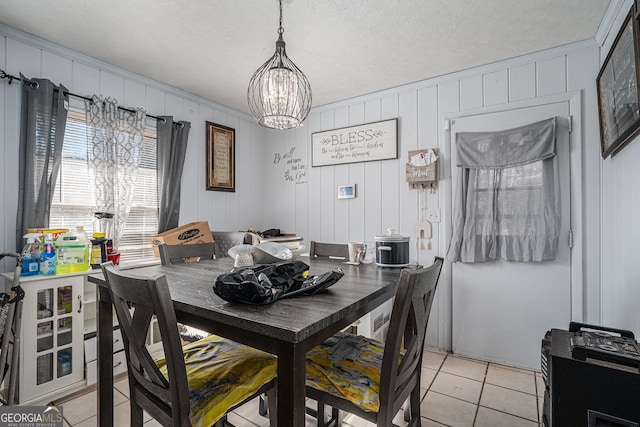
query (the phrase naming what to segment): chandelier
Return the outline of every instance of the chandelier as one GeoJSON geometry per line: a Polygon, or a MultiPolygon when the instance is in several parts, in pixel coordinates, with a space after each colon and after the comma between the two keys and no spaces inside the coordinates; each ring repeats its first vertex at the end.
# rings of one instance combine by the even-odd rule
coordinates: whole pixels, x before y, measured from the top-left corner
{"type": "Polygon", "coordinates": [[[279,36],[276,45],[275,54],[260,67],[253,75],[249,83],[247,94],[249,107],[253,115],[262,126],[281,130],[295,128],[301,126],[308,114],[311,107],[312,94],[310,85],[307,79],[300,69],[287,57],[285,50],[285,43],[283,39],[282,14],[282,0],[279,0],[280,16],[278,32],[279,36]]]}

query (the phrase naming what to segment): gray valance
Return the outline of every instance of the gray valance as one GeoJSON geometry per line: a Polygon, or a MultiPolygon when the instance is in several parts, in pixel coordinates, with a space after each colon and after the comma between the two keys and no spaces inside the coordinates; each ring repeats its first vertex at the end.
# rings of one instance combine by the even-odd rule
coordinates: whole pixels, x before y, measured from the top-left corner
{"type": "Polygon", "coordinates": [[[534,162],[540,160],[546,159],[555,155],[555,119],[550,119],[515,128],[496,132],[461,132],[456,135],[456,148],[458,157],[457,166],[472,168],[501,168],[534,162]]]}

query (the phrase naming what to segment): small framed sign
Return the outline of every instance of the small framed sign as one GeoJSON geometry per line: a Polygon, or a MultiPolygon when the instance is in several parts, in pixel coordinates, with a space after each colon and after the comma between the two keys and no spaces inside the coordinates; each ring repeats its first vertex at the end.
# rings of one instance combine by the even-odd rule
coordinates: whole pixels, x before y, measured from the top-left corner
{"type": "Polygon", "coordinates": [[[235,192],[235,129],[213,123],[206,121],[207,146],[206,175],[206,190],[235,192]]]}
{"type": "Polygon", "coordinates": [[[346,199],[355,198],[356,196],[356,184],[352,184],[350,185],[338,186],[338,199],[346,199]]]}
{"type": "Polygon", "coordinates": [[[392,119],[383,121],[313,133],[312,138],[312,167],[379,160],[394,159],[398,157],[397,144],[398,146],[397,133],[398,119],[392,119]]]}

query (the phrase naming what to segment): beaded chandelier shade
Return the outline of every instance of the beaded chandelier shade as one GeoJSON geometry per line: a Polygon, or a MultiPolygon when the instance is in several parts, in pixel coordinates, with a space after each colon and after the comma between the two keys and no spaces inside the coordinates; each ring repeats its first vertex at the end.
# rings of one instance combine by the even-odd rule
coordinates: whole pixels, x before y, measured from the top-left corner
{"type": "Polygon", "coordinates": [[[282,130],[300,127],[308,114],[311,107],[312,95],[310,84],[301,70],[287,57],[283,38],[282,15],[282,1],[280,1],[280,25],[278,31],[279,36],[277,41],[275,54],[268,60],[255,72],[250,81],[247,94],[248,102],[251,112],[261,125],[270,128],[282,130]]]}

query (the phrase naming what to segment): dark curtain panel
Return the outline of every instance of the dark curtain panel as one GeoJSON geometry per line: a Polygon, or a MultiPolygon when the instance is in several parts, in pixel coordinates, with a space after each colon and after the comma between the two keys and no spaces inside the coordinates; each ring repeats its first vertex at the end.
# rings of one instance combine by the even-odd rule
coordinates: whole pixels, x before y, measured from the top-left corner
{"type": "Polygon", "coordinates": [[[159,209],[158,228],[158,233],[177,227],[179,223],[180,197],[181,191],[181,182],[190,126],[190,122],[174,122],[172,116],[163,116],[164,122],[160,119],[157,124],[157,176],[159,209]]]}
{"type": "Polygon", "coordinates": [[[23,237],[26,228],[34,227],[41,228],[48,228],[50,208],[57,177],[61,165],[62,151],[69,101],[68,90],[63,86],[56,87],[51,81],[43,79],[30,80],[21,75],[24,83],[22,89],[21,128],[19,154],[19,190],[16,229],[16,250],[20,251],[23,245],[23,237]]]}

